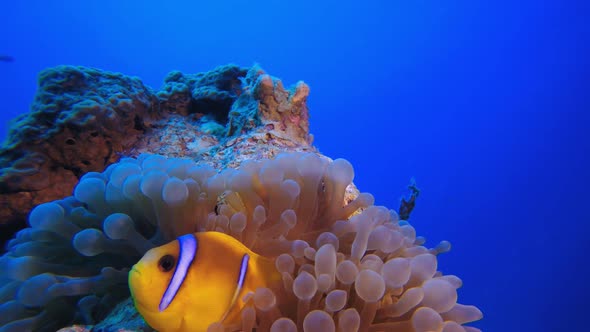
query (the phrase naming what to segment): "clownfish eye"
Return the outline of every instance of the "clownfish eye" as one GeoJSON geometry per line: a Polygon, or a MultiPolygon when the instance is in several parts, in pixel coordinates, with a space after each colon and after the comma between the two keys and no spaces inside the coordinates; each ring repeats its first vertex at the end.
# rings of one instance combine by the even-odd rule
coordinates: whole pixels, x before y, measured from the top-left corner
{"type": "Polygon", "coordinates": [[[168,272],[172,270],[175,266],[175,258],[171,255],[166,255],[161,257],[158,263],[158,266],[161,272],[168,272]]]}

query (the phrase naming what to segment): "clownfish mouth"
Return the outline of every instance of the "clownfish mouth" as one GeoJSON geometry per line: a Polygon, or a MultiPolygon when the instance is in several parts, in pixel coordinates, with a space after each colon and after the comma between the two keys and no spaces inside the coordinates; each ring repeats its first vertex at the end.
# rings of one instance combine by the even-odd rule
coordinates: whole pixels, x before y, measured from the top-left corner
{"type": "Polygon", "coordinates": [[[141,276],[141,272],[135,267],[135,264],[131,269],[129,273],[136,273],[141,276]]]}
{"type": "Polygon", "coordinates": [[[143,288],[142,284],[143,285],[145,285],[146,281],[144,276],[143,278],[141,271],[137,267],[136,269],[135,264],[131,269],[128,274],[128,279],[129,287],[133,289],[133,288],[138,289],[139,286],[139,288],[143,288]]]}

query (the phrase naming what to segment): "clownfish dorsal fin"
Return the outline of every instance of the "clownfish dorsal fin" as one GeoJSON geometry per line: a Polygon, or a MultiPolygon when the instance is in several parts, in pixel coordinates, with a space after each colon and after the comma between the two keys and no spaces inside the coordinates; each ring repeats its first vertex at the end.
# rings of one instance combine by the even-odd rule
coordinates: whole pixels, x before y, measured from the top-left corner
{"type": "Polygon", "coordinates": [[[246,252],[243,256],[241,261],[239,274],[236,288],[232,298],[230,304],[219,322],[223,322],[227,317],[231,310],[235,304],[242,289],[245,281],[246,274],[248,269],[249,256],[246,252]]]}

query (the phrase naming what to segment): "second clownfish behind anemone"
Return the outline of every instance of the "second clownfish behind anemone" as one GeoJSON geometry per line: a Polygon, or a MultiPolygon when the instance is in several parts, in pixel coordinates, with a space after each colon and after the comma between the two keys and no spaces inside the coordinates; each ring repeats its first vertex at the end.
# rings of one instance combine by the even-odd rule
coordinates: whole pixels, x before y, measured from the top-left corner
{"type": "Polygon", "coordinates": [[[253,252],[231,236],[217,232],[199,232],[182,236],[176,240],[160,247],[149,250],[139,262],[133,266],[129,274],[129,285],[136,308],[150,326],[161,332],[193,332],[206,331],[209,325],[216,322],[221,322],[225,325],[239,324],[240,312],[245,304],[242,299],[244,295],[261,287],[273,287],[281,283],[281,277],[275,267],[274,262],[253,252]]]}

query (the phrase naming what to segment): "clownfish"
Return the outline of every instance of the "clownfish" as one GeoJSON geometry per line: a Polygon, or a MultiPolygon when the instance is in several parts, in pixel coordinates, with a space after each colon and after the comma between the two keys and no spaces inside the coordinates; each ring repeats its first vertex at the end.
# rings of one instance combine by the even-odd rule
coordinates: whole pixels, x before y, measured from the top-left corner
{"type": "Polygon", "coordinates": [[[273,287],[281,282],[281,277],[272,260],[256,254],[233,237],[219,232],[200,232],[181,236],[174,241],[148,251],[139,262],[131,268],[128,279],[130,290],[137,310],[151,327],[162,332],[174,331],[183,332],[205,332],[210,324],[220,322],[226,325],[239,324],[240,312],[245,305],[242,297],[249,292],[253,292],[260,287],[273,287]]]}

